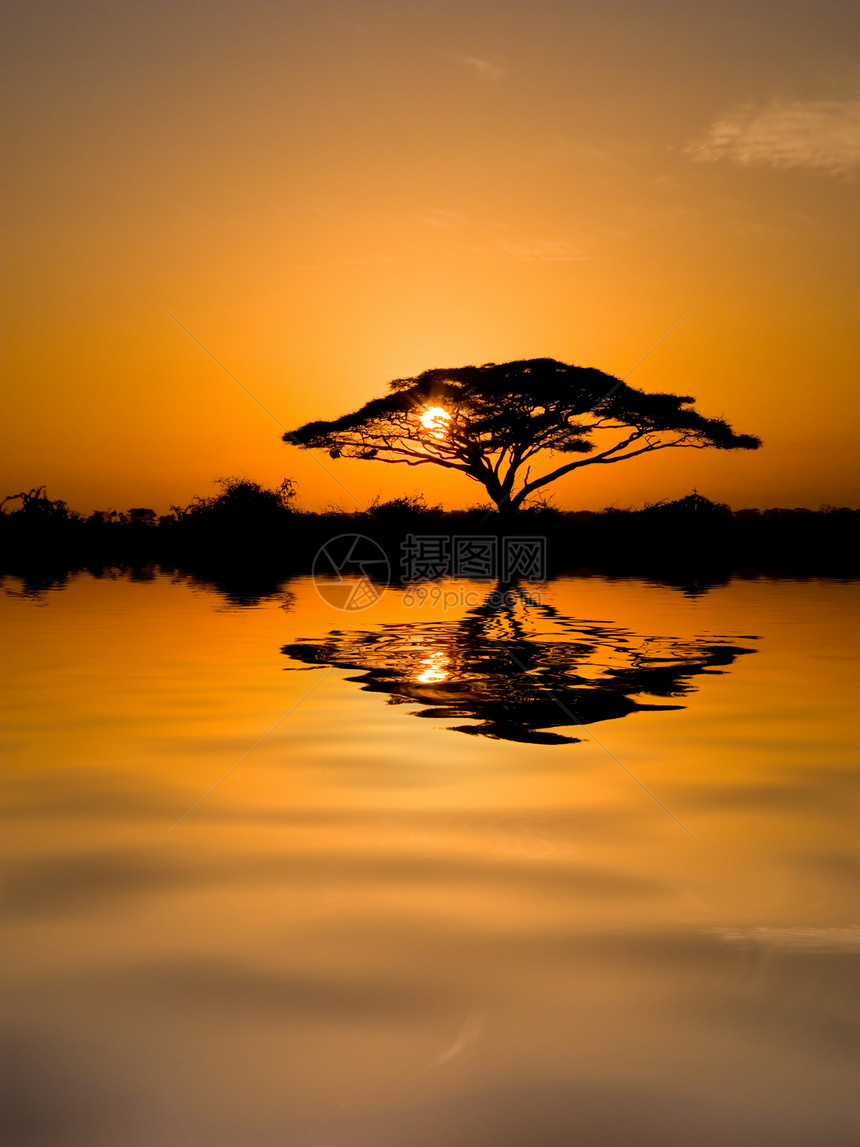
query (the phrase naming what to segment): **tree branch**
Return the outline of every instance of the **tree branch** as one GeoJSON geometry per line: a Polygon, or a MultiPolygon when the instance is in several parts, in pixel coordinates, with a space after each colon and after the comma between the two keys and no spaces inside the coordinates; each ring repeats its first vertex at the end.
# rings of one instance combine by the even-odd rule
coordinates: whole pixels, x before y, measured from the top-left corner
{"type": "Polygon", "coordinates": [[[523,486],[516,496],[517,504],[532,491],[539,488],[576,469],[584,466],[596,464],[610,464],[635,457],[647,453],[669,448],[675,448],[683,446],[698,448],[705,448],[707,443],[687,443],[683,438],[674,441],[645,446],[625,454],[617,454],[613,457],[608,456],[632,441],[642,437],[641,433],[601,455],[582,459],[565,465],[523,486]]]}

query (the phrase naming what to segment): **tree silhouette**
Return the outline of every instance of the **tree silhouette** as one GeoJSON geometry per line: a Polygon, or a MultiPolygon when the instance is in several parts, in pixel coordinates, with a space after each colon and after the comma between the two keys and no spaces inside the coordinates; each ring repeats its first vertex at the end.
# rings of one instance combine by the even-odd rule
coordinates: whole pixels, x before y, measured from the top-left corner
{"type": "Polygon", "coordinates": [[[67,504],[64,500],[52,500],[47,497],[46,486],[43,485],[32,489],[9,495],[0,502],[0,512],[5,513],[4,507],[9,503],[20,500],[21,506],[16,512],[31,521],[40,521],[48,523],[69,520],[70,514],[67,504]]]}
{"type": "Polygon", "coordinates": [[[531,359],[499,364],[428,370],[417,376],[389,382],[389,393],[338,419],[309,423],[284,435],[284,441],[303,448],[325,448],[333,458],[346,457],[417,466],[428,464],[458,471],[484,486],[499,511],[517,510],[529,495],[582,466],[610,464],[669,448],[755,449],[762,444],[756,436],[736,434],[722,418],[706,418],[692,408],[693,397],[643,392],[600,370],[570,365],[551,359],[531,359]],[[548,471],[532,474],[540,457],[555,459],[548,471]]]}
{"type": "Polygon", "coordinates": [[[305,639],[282,647],[283,654],[305,666],[333,666],[358,673],[346,679],[359,683],[365,691],[386,694],[390,704],[416,705],[415,716],[439,720],[465,720],[470,723],[448,726],[455,732],[540,745],[579,742],[582,727],[640,712],[684,708],[682,700],[694,692],[696,677],[725,672],[738,656],[756,651],[715,636],[679,639],[641,634],[604,623],[564,617],[554,607],[536,601],[517,584],[498,583],[481,604],[454,621],[387,624],[369,631],[335,630],[318,640],[305,639]]]}

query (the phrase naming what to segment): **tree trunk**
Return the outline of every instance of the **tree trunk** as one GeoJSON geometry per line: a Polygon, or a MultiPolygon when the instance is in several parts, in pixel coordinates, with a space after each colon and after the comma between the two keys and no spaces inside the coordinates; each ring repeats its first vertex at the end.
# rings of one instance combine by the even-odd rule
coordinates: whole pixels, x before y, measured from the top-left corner
{"type": "Polygon", "coordinates": [[[502,497],[496,500],[496,509],[500,519],[504,521],[508,521],[513,519],[517,516],[519,509],[519,503],[516,503],[509,498],[502,497]]]}

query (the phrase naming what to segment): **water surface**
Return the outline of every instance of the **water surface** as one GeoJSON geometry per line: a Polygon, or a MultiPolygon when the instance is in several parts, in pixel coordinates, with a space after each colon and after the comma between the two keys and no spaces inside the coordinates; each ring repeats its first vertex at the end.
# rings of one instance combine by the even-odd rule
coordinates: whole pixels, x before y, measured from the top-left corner
{"type": "Polygon", "coordinates": [[[300,578],[267,598],[229,596],[179,576],[81,577],[35,596],[7,578],[1,604],[5,637],[4,773],[6,1072],[17,1144],[392,1145],[855,1143],[858,1137],[859,767],[855,719],[860,607],[856,583],[738,580],[696,596],[639,581],[562,578],[495,609],[482,586],[452,585],[463,604],[409,608],[396,590],[362,613],[336,613],[300,578]]]}

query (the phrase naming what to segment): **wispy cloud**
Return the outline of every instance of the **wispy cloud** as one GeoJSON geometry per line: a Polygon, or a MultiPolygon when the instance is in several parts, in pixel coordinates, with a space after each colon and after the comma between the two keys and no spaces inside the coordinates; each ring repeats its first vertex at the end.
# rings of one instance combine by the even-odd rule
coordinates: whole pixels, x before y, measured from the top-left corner
{"type": "Polygon", "coordinates": [[[472,70],[482,82],[497,83],[504,79],[506,75],[506,71],[498,60],[466,55],[452,55],[451,58],[458,63],[472,70]]]}
{"type": "Polygon", "coordinates": [[[433,228],[443,230],[450,230],[461,224],[469,224],[470,220],[464,216],[456,213],[439,209],[432,209],[428,214],[420,218],[421,222],[433,228]]]}
{"type": "Polygon", "coordinates": [[[441,232],[451,232],[468,230],[490,232],[485,241],[470,246],[472,253],[485,258],[497,259],[501,257],[531,264],[546,263],[565,263],[588,259],[585,240],[567,234],[552,236],[519,233],[507,224],[480,218],[470,218],[448,210],[432,209],[429,213],[420,217],[421,223],[441,232]]]}
{"type": "Polygon", "coordinates": [[[336,260],[322,263],[289,265],[286,269],[294,271],[323,271],[335,268],[384,264],[401,264],[407,261],[403,257],[380,254],[373,254],[368,256],[336,260]]]}
{"type": "Polygon", "coordinates": [[[711,127],[706,138],[685,150],[699,161],[715,161],[726,159],[742,165],[765,165],[778,168],[804,168],[831,174],[844,174],[860,166],[860,98],[833,100],[796,100],[774,99],[765,104],[746,104],[720,118],[711,127]]]}
{"type": "Polygon", "coordinates": [[[545,263],[565,263],[587,259],[586,255],[579,245],[564,239],[546,239],[529,241],[502,240],[498,245],[498,249],[509,258],[530,264],[545,263]]]}

